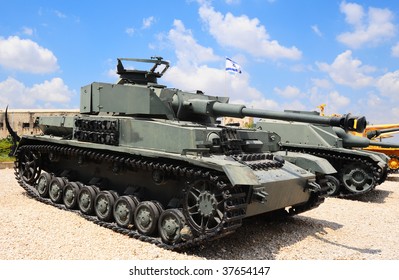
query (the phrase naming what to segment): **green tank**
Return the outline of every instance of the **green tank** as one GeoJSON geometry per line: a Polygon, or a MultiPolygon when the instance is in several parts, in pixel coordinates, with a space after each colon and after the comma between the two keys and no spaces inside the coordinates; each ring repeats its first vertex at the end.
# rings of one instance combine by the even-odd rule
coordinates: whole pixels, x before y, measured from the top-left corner
{"type": "MultiPolygon", "coordinates": [[[[256,125],[257,128],[264,131],[272,131],[277,133],[281,138],[281,150],[286,151],[309,154],[327,159],[334,167],[337,171],[335,177],[338,183],[333,185],[329,191],[329,195],[351,196],[363,194],[372,190],[379,184],[386,180],[388,172],[388,163],[389,157],[382,153],[363,150],[360,148],[365,148],[372,144],[377,145],[380,144],[363,137],[356,136],[346,132],[345,128],[326,125],[283,121],[267,119],[261,119],[256,125]]],[[[287,112],[313,116],[320,116],[318,112],[302,111],[285,111],[287,112]]]]}
{"type": "Polygon", "coordinates": [[[179,249],[230,234],[242,225],[242,220],[252,216],[276,211],[297,214],[316,207],[323,202],[328,187],[328,176],[337,172],[327,160],[310,155],[281,152],[279,146],[280,138],[275,132],[263,131],[221,125],[217,118],[221,116],[242,117],[246,116],[269,117],[325,124],[352,130],[364,130],[365,119],[350,116],[329,118],[299,114],[248,109],[243,105],[228,104],[228,98],[205,95],[201,90],[194,93],[186,92],[161,85],[157,81],[169,67],[169,63],[159,58],[147,59],[118,59],[117,72],[121,78],[116,84],[95,82],[81,88],[80,113],[75,116],[38,117],[37,124],[43,132],[39,135],[25,135],[20,138],[12,131],[7,119],[7,127],[18,145],[15,151],[15,177],[28,194],[41,201],[66,210],[76,211],[89,220],[129,236],[170,249],[179,249]],[[150,70],[133,70],[125,68],[122,62],[132,61],[155,64],[150,70]]]}

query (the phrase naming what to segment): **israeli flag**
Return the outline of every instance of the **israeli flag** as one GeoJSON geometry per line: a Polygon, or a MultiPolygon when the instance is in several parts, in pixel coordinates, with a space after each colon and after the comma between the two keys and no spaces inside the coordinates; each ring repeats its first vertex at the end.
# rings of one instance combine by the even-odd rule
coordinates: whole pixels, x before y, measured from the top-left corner
{"type": "Polygon", "coordinates": [[[226,57],[226,69],[224,69],[228,72],[239,73],[241,73],[241,69],[240,65],[235,62],[229,58],[226,57]]]}

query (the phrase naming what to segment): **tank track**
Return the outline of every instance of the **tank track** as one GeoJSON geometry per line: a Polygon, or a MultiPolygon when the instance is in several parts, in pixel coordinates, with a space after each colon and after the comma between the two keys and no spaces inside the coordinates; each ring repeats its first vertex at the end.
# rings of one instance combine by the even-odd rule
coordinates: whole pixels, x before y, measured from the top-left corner
{"type": "MultiPolygon", "coordinates": [[[[376,182],[374,186],[370,190],[374,189],[378,184],[386,179],[387,173],[386,171],[384,175],[384,173],[379,166],[365,159],[348,155],[338,154],[330,152],[325,150],[313,149],[307,149],[285,146],[283,146],[283,150],[300,153],[308,154],[327,159],[328,161],[345,162],[361,163],[363,164],[372,170],[373,174],[374,181],[376,182]]],[[[357,194],[353,193],[349,193],[349,191],[341,189],[341,191],[338,195],[341,197],[352,197],[357,194]]]]}
{"type": "Polygon", "coordinates": [[[142,241],[150,243],[162,248],[170,250],[179,250],[190,247],[199,245],[206,241],[216,239],[231,233],[241,226],[247,205],[246,201],[247,195],[241,186],[232,187],[227,181],[223,174],[210,170],[194,167],[181,166],[174,164],[161,164],[155,160],[138,158],[133,156],[117,156],[109,154],[105,152],[91,151],[79,148],[64,147],[53,145],[26,145],[19,147],[15,155],[17,159],[14,164],[15,175],[18,183],[27,193],[31,197],[41,202],[63,210],[73,212],[96,224],[114,231],[142,241]],[[41,197],[36,188],[35,183],[31,184],[27,183],[20,173],[21,163],[18,159],[20,154],[25,151],[38,152],[41,154],[48,154],[52,152],[56,152],[63,155],[74,156],[82,155],[89,159],[116,162],[120,164],[128,164],[136,168],[147,169],[162,169],[184,178],[203,178],[208,179],[214,183],[222,192],[226,200],[223,225],[219,230],[209,233],[205,233],[190,239],[174,244],[165,244],[160,237],[147,236],[140,233],[134,229],[120,227],[114,222],[105,222],[100,220],[95,216],[87,215],[78,210],[70,209],[66,208],[65,205],[55,203],[48,198],[41,197]]]}
{"type": "MultiPolygon", "coordinates": [[[[223,173],[203,168],[179,165],[177,164],[166,164],[153,159],[138,157],[131,155],[113,155],[103,151],[93,151],[85,149],[54,145],[38,145],[24,145],[19,147],[15,154],[16,160],[14,164],[14,168],[16,179],[19,184],[26,192],[28,196],[40,202],[50,205],[59,209],[75,213],[89,221],[118,233],[122,234],[141,241],[150,243],[164,249],[179,251],[191,247],[197,246],[209,241],[216,239],[235,232],[242,224],[242,220],[245,216],[248,198],[248,190],[241,186],[232,187],[223,173]],[[21,167],[20,154],[26,151],[36,152],[41,155],[46,154],[57,153],[66,156],[74,156],[72,157],[84,156],[86,160],[106,161],[117,163],[121,165],[126,164],[143,170],[159,169],[164,170],[185,179],[202,178],[212,181],[222,193],[225,198],[225,208],[223,226],[216,231],[208,233],[204,233],[178,243],[172,244],[167,244],[158,236],[148,236],[140,233],[134,228],[124,228],[119,226],[114,222],[107,222],[100,220],[95,215],[86,215],[79,210],[67,208],[64,204],[54,203],[51,199],[40,196],[36,186],[38,173],[33,183],[29,183],[22,177],[20,171],[21,167]]],[[[324,201],[324,196],[317,192],[313,192],[308,202],[288,209],[288,215],[295,215],[317,207],[324,201]]],[[[43,168],[38,167],[39,175],[43,168]]],[[[272,166],[273,169],[278,166],[272,166]]],[[[264,166],[262,169],[267,170],[264,166]]]]}

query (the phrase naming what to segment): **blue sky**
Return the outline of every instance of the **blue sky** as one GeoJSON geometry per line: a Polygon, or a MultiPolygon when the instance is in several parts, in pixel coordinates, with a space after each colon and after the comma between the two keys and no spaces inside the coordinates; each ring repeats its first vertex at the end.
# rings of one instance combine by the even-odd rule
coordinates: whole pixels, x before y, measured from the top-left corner
{"type": "Polygon", "coordinates": [[[286,0],[225,0],[203,1],[199,0],[143,1],[65,1],[61,0],[51,1],[0,1],[2,15],[0,19],[0,109],[8,104],[12,108],[79,108],[80,87],[95,81],[116,82],[115,68],[117,57],[148,58],[159,55],[171,62],[171,68],[159,82],[168,86],[190,91],[201,90],[210,95],[229,95],[231,103],[243,103],[250,107],[277,110],[289,109],[302,110],[316,110],[320,104],[326,103],[326,114],[349,113],[365,115],[371,124],[399,122],[399,8],[396,1],[286,0]],[[226,56],[241,65],[242,73],[234,75],[226,74],[224,69],[226,56]]]}

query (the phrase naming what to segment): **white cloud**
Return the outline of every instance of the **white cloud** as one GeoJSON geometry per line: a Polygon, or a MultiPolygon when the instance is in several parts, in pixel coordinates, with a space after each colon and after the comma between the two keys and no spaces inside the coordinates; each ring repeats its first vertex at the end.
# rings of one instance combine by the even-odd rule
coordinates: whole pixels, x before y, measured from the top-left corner
{"type": "Polygon", "coordinates": [[[109,78],[111,78],[116,81],[119,79],[119,75],[116,72],[115,66],[114,68],[110,69],[106,72],[106,76],[109,78]]]}
{"type": "Polygon", "coordinates": [[[370,66],[363,66],[361,61],[357,59],[352,58],[352,53],[349,49],[337,56],[332,64],[322,63],[316,62],[316,63],[320,70],[328,73],[332,80],[338,84],[348,86],[354,88],[360,88],[370,86],[374,81],[373,77],[367,75],[367,74],[376,70],[370,66]]]}
{"type": "Polygon", "coordinates": [[[125,33],[126,33],[130,36],[131,36],[135,33],[135,29],[131,27],[125,29],[125,33]]]}
{"type": "Polygon", "coordinates": [[[0,106],[5,107],[8,103],[11,108],[32,108],[55,107],[59,108],[60,106],[65,108],[69,107],[69,103],[76,92],[70,90],[64,83],[61,78],[54,78],[48,82],[47,80],[40,84],[36,84],[31,87],[27,87],[22,82],[10,77],[0,83],[0,106]]]}
{"type": "Polygon", "coordinates": [[[268,110],[281,111],[281,107],[276,101],[271,99],[267,99],[263,97],[262,97],[255,100],[251,100],[236,98],[238,99],[232,99],[230,103],[237,104],[242,104],[246,106],[248,108],[259,109],[268,110]]]}
{"type": "Polygon", "coordinates": [[[392,115],[396,118],[394,119],[398,119],[399,117],[399,107],[396,107],[391,109],[392,115]]]}
{"type": "Polygon", "coordinates": [[[274,90],[277,94],[286,98],[292,98],[296,97],[300,95],[300,90],[296,87],[287,85],[284,89],[281,89],[277,87],[274,88],[274,90]]]}
{"type": "Polygon", "coordinates": [[[220,61],[222,58],[214,54],[213,49],[209,47],[204,47],[197,43],[192,34],[191,30],[185,28],[184,24],[179,20],[175,20],[173,29],[170,30],[168,34],[168,40],[172,43],[175,50],[178,61],[179,66],[185,68],[185,70],[190,70],[186,68],[190,68],[194,65],[195,66],[208,62],[220,61]]]}
{"type": "Polygon", "coordinates": [[[365,15],[363,7],[361,5],[354,3],[346,3],[344,0],[340,5],[340,11],[345,14],[345,18],[346,22],[356,27],[360,28],[363,26],[362,22],[365,15]]]}
{"type": "Polygon", "coordinates": [[[29,108],[33,106],[34,102],[32,98],[28,95],[25,94],[27,90],[24,84],[13,78],[9,77],[4,81],[0,82],[0,107],[3,108],[8,105],[10,105],[10,108],[29,108]]]}
{"type": "Polygon", "coordinates": [[[280,111],[289,110],[294,110],[305,111],[307,110],[307,106],[304,105],[301,101],[297,100],[293,100],[293,101],[282,104],[278,110],[280,111]],[[280,108],[282,107],[283,109],[280,108]]]}
{"type": "Polygon", "coordinates": [[[331,88],[331,84],[329,80],[325,79],[319,79],[313,78],[315,79],[311,79],[313,84],[317,87],[327,89],[331,88]]]}
{"type": "Polygon", "coordinates": [[[346,113],[347,108],[353,109],[353,105],[348,97],[341,94],[336,90],[330,90],[326,88],[314,86],[308,91],[308,96],[310,103],[315,107],[311,110],[321,111],[320,110],[319,106],[323,104],[325,105],[325,109],[324,114],[327,115],[338,114],[342,114],[346,113]]]}
{"type": "Polygon", "coordinates": [[[384,9],[369,7],[367,15],[361,5],[354,3],[347,3],[343,1],[340,6],[340,11],[345,14],[345,21],[351,26],[353,30],[352,32],[345,32],[337,36],[337,40],[346,45],[352,48],[358,48],[366,44],[376,45],[383,41],[391,38],[395,36],[396,30],[393,20],[394,17],[392,12],[388,9],[384,9]]]}
{"type": "Polygon", "coordinates": [[[54,10],[55,15],[59,18],[67,18],[67,16],[63,13],[57,10],[54,10]]]}
{"type": "Polygon", "coordinates": [[[376,108],[380,107],[381,108],[384,104],[382,100],[379,95],[373,94],[369,94],[367,100],[367,106],[376,108]]]}
{"type": "Polygon", "coordinates": [[[11,36],[6,39],[0,37],[0,63],[4,68],[17,70],[32,73],[50,73],[58,70],[57,59],[53,53],[48,49],[42,47],[32,40],[26,39],[21,39],[17,36],[11,36]]]}
{"type": "Polygon", "coordinates": [[[47,80],[40,84],[36,84],[27,91],[33,98],[49,102],[66,103],[70,101],[72,93],[64,83],[61,78],[54,78],[48,82],[47,80]]]}
{"type": "Polygon", "coordinates": [[[399,100],[399,70],[396,71],[387,73],[378,79],[376,85],[380,92],[382,96],[386,96],[391,98],[395,100],[399,100]]]}
{"type": "Polygon", "coordinates": [[[324,36],[323,35],[321,31],[320,31],[318,26],[316,25],[312,25],[311,28],[315,34],[319,36],[320,37],[324,36]]]}
{"type": "Polygon", "coordinates": [[[199,8],[199,14],[201,18],[208,27],[210,33],[217,41],[221,45],[227,47],[232,47],[246,52],[255,57],[263,58],[276,59],[284,58],[291,59],[301,59],[302,52],[295,47],[288,48],[281,45],[276,40],[272,40],[264,27],[257,18],[250,19],[248,16],[244,15],[237,17],[229,13],[225,15],[215,11],[214,8],[205,3],[199,8]]]}
{"type": "Polygon", "coordinates": [[[22,33],[26,35],[31,36],[33,35],[34,31],[32,28],[27,27],[23,26],[25,27],[22,27],[22,33]]]}
{"type": "Polygon", "coordinates": [[[241,0],[225,0],[226,4],[232,5],[236,4],[240,4],[241,0]]]}
{"type": "MultiPolygon", "coordinates": [[[[185,91],[194,92],[200,90],[210,95],[230,97],[230,102],[237,102],[237,100],[243,100],[245,105],[246,104],[251,101],[257,100],[262,98],[261,93],[257,90],[249,85],[248,75],[242,74],[234,76],[232,75],[226,75],[225,70],[223,69],[212,68],[205,65],[199,66],[194,66],[193,64],[191,71],[187,71],[177,65],[178,66],[172,66],[165,75],[163,79],[175,87],[185,91]]],[[[258,101],[254,101],[255,105],[258,101]]]]}
{"type": "Polygon", "coordinates": [[[232,102],[235,100],[248,100],[261,99],[261,93],[249,85],[249,78],[248,74],[227,75],[225,71],[225,59],[214,54],[213,49],[204,47],[197,42],[193,36],[191,30],[185,28],[184,24],[180,20],[175,20],[174,26],[167,34],[167,40],[174,50],[176,54],[177,60],[166,73],[163,78],[170,85],[183,90],[190,91],[202,90],[207,94],[221,96],[226,96],[230,97],[232,102]],[[212,68],[205,64],[215,62],[220,63],[220,68],[212,68]]]}
{"type": "Polygon", "coordinates": [[[393,57],[399,57],[399,42],[391,48],[391,53],[393,57]]]}
{"type": "Polygon", "coordinates": [[[151,17],[145,18],[144,17],[143,22],[142,29],[146,29],[152,26],[153,23],[155,23],[155,18],[153,16],[149,16],[151,17]]]}
{"type": "Polygon", "coordinates": [[[374,124],[390,123],[397,122],[395,120],[399,119],[399,108],[397,102],[386,102],[387,98],[375,93],[371,92],[366,95],[363,99],[359,101],[361,107],[361,111],[360,115],[365,115],[367,120],[371,125],[374,124]],[[369,113],[372,112],[372,114],[369,113]]]}
{"type": "Polygon", "coordinates": [[[329,93],[329,98],[332,103],[333,106],[339,108],[347,106],[350,104],[350,99],[342,95],[340,95],[338,91],[333,91],[329,93]]]}

